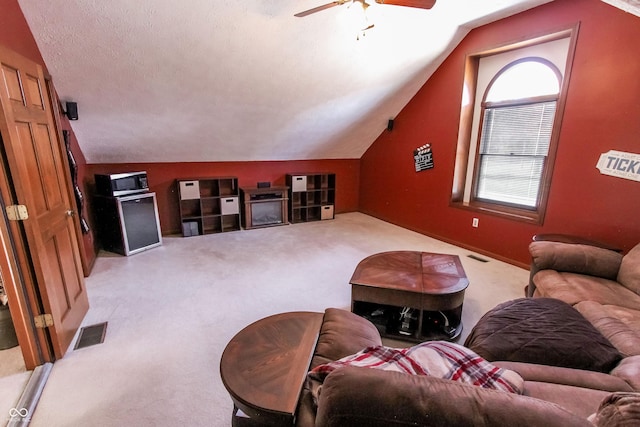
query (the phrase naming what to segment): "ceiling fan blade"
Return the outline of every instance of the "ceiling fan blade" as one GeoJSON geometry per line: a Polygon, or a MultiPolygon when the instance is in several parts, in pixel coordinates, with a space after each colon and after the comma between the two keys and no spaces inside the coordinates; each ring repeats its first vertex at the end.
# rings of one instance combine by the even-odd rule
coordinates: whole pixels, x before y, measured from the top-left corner
{"type": "Polygon", "coordinates": [[[413,7],[415,8],[430,9],[436,4],[436,0],[375,0],[376,3],[400,6],[413,7]]]}
{"type": "Polygon", "coordinates": [[[316,7],[299,13],[297,13],[293,16],[298,17],[303,17],[323,10],[336,6],[344,4],[344,1],[333,1],[333,2],[316,7]]]}

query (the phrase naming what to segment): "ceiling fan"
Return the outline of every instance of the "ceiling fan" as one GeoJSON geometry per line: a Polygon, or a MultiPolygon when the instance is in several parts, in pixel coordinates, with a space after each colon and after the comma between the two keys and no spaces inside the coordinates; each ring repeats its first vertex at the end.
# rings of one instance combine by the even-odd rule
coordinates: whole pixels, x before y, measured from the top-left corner
{"type": "MultiPolygon", "coordinates": [[[[402,6],[426,9],[431,9],[437,1],[435,0],[375,0],[376,3],[383,4],[402,6]]],[[[368,4],[363,0],[335,0],[335,1],[295,14],[294,17],[303,17],[323,10],[348,3],[356,2],[357,1],[362,3],[364,8],[368,7],[368,4]]]]}

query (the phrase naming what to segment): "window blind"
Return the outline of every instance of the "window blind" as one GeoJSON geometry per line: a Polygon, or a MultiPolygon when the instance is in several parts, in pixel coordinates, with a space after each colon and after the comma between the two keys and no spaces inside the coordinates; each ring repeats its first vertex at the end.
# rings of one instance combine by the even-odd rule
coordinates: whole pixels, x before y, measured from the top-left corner
{"type": "Polygon", "coordinates": [[[548,153],[556,107],[556,101],[547,101],[521,105],[489,107],[484,108],[484,117],[479,150],[479,171],[477,179],[476,198],[527,207],[535,208],[546,157],[548,153]]]}

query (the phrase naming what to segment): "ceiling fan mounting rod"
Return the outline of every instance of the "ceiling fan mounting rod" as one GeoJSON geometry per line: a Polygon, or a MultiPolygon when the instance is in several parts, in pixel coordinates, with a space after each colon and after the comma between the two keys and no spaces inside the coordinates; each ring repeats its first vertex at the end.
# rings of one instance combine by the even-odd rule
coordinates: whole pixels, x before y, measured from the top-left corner
{"type": "Polygon", "coordinates": [[[374,0],[379,4],[383,4],[401,6],[418,8],[427,9],[431,9],[437,1],[435,0],[374,0]]]}
{"type": "MultiPolygon", "coordinates": [[[[374,0],[379,4],[402,6],[425,9],[431,9],[436,2],[436,0],[374,0]]],[[[355,3],[357,2],[362,4],[363,9],[365,9],[370,5],[364,0],[335,0],[332,2],[295,14],[294,17],[302,17],[333,7],[342,5],[346,3],[355,3]]]]}

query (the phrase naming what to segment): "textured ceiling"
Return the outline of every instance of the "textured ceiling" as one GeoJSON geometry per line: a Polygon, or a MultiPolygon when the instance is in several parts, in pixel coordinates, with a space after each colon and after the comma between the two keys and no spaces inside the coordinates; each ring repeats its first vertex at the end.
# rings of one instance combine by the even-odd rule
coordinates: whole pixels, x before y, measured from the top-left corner
{"type": "Polygon", "coordinates": [[[603,1],[621,9],[625,11],[633,14],[640,17],[640,0],[603,0],[603,1]]]}
{"type": "Polygon", "coordinates": [[[280,160],[359,158],[405,105],[467,32],[475,27],[544,3],[550,0],[438,0],[433,9],[427,10],[371,3],[368,20],[376,25],[359,40],[347,4],[298,19],[293,14],[323,4],[328,0],[191,0],[185,3],[167,0],[19,0],[61,99],[78,102],[79,120],[71,123],[88,163],[280,160]]]}

